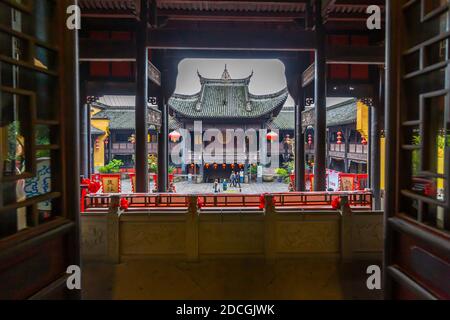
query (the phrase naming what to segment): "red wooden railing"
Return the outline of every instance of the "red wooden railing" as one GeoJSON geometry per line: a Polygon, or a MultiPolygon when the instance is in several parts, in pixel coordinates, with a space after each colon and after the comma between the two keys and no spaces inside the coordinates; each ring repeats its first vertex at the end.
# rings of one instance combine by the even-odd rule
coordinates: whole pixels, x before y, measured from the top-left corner
{"type": "MultiPolygon", "coordinates": [[[[219,194],[204,194],[200,195],[176,194],[124,194],[120,196],[128,201],[130,210],[142,208],[187,208],[189,204],[189,198],[193,196],[198,198],[202,204],[202,208],[237,208],[250,209],[259,208],[261,201],[261,195],[257,194],[231,194],[227,195],[219,194]]],[[[313,210],[328,210],[332,209],[332,202],[337,198],[344,196],[348,197],[350,207],[354,209],[364,209],[371,210],[372,206],[372,192],[306,192],[304,193],[281,193],[271,194],[274,198],[276,207],[283,208],[295,208],[313,210]]],[[[82,200],[83,204],[82,206],[86,212],[109,208],[111,201],[111,195],[105,194],[97,194],[93,195],[87,195],[82,200]]]]}

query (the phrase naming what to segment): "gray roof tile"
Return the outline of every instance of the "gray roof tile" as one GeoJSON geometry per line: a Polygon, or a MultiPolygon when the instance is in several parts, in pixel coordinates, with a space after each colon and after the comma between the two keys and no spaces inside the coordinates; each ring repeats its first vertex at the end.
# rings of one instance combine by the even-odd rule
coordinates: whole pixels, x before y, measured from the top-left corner
{"type": "MultiPolygon", "coordinates": [[[[327,127],[330,127],[355,123],[357,118],[357,98],[351,98],[337,104],[327,106],[327,127]]],[[[315,118],[315,108],[311,107],[306,109],[302,114],[302,126],[304,130],[309,126],[314,126],[315,118]]]]}
{"type": "Polygon", "coordinates": [[[174,111],[176,116],[194,119],[205,119],[212,118],[233,119],[238,118],[242,119],[257,118],[268,116],[272,113],[278,113],[288,98],[288,92],[287,88],[275,93],[267,95],[254,95],[248,92],[248,86],[252,76],[242,79],[228,79],[226,76],[221,79],[207,79],[199,75],[200,80],[202,87],[199,93],[192,95],[186,95],[174,94],[169,101],[170,108],[174,111]]]}

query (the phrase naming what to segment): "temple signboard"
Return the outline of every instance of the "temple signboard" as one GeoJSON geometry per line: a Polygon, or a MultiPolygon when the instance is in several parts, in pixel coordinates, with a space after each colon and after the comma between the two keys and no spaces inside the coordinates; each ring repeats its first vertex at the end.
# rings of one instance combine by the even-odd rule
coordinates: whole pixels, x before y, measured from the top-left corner
{"type": "Polygon", "coordinates": [[[158,128],[161,127],[161,122],[162,117],[161,116],[161,112],[158,110],[153,108],[149,108],[148,111],[148,122],[149,126],[154,126],[158,128]]]}
{"type": "Polygon", "coordinates": [[[161,73],[149,60],[148,65],[148,76],[150,80],[154,83],[159,86],[161,86],[161,73]]]}

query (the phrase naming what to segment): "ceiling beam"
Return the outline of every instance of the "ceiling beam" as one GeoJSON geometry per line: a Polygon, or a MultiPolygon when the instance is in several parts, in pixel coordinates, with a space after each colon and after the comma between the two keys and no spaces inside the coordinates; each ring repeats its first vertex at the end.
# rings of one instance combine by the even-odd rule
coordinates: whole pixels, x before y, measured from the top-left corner
{"type": "MultiPolygon", "coordinates": [[[[329,46],[326,51],[327,53],[327,64],[345,64],[350,65],[354,64],[371,65],[385,65],[385,50],[384,46],[353,47],[351,46],[329,46]]],[[[314,62],[303,72],[302,79],[302,87],[305,87],[311,84],[315,79],[315,73],[314,62]]]]}
{"type": "Polygon", "coordinates": [[[376,65],[385,65],[385,46],[348,46],[334,45],[328,47],[326,51],[327,53],[327,64],[353,64],[376,65]]]}
{"type": "MultiPolygon", "coordinates": [[[[128,41],[122,40],[106,40],[80,39],[80,61],[135,61],[135,40],[128,41]]],[[[384,46],[370,46],[366,47],[348,46],[340,46],[334,45],[327,48],[327,64],[354,64],[377,65],[384,65],[385,59],[385,51],[384,46]]],[[[243,54],[234,54],[227,48],[220,50],[216,48],[201,50],[197,50],[189,52],[189,48],[181,48],[187,51],[186,56],[197,57],[230,57],[243,58],[246,56],[255,58],[274,58],[281,57],[280,54],[284,57],[290,51],[302,50],[302,47],[282,46],[290,49],[284,50],[284,53],[277,53],[280,48],[268,48],[265,50],[259,50],[261,53],[256,52],[243,54]]],[[[255,49],[247,47],[241,51],[250,52],[255,49]]],[[[172,44],[168,44],[169,49],[178,49],[174,47],[177,43],[172,44]]],[[[186,41],[185,46],[190,45],[186,41]]]]}
{"type": "Polygon", "coordinates": [[[305,17],[305,13],[301,12],[275,12],[269,15],[264,12],[231,12],[227,11],[223,12],[221,11],[217,12],[201,11],[178,10],[158,9],[158,16],[165,17],[169,20],[176,21],[176,20],[187,21],[204,21],[229,22],[227,21],[236,22],[294,22],[305,17]]]}
{"type": "Polygon", "coordinates": [[[266,30],[262,29],[257,30],[241,29],[228,30],[227,32],[220,30],[207,30],[203,29],[181,30],[167,29],[151,30],[149,35],[148,44],[149,48],[162,49],[186,49],[199,50],[203,49],[214,50],[255,50],[278,51],[306,51],[315,49],[315,36],[313,31],[295,30],[277,30],[273,28],[267,28],[266,30]]]}
{"type": "Polygon", "coordinates": [[[135,40],[107,40],[85,39],[79,39],[79,60],[82,61],[136,61],[136,49],[135,40]]]}

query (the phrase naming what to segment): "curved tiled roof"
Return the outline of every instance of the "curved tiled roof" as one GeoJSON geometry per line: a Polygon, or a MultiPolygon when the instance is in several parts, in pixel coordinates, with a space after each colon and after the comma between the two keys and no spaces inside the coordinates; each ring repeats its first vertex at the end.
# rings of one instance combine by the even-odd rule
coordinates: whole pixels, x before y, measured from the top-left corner
{"type": "Polygon", "coordinates": [[[288,107],[284,107],[278,115],[278,116],[268,123],[268,127],[269,129],[286,130],[295,130],[295,108],[290,106],[288,107]]]}
{"type": "Polygon", "coordinates": [[[91,118],[96,119],[107,119],[110,121],[109,128],[111,130],[120,130],[118,129],[127,130],[134,130],[135,126],[135,111],[132,109],[110,109],[104,110],[96,114],[91,118]]]}
{"type": "Polygon", "coordinates": [[[176,116],[194,119],[234,119],[239,118],[243,119],[268,117],[273,113],[278,113],[288,98],[288,92],[287,88],[275,93],[266,95],[254,95],[249,93],[248,86],[252,75],[243,79],[230,79],[226,77],[222,77],[222,79],[209,79],[202,77],[199,73],[199,76],[202,87],[199,93],[192,95],[186,95],[174,94],[169,100],[169,106],[174,111],[176,116]]]}
{"type": "Polygon", "coordinates": [[[105,131],[99,129],[91,125],[90,129],[91,135],[104,135],[105,133],[105,131]]]}
{"type": "MultiPolygon", "coordinates": [[[[327,127],[331,127],[341,125],[345,125],[349,124],[356,123],[357,117],[357,98],[351,98],[339,103],[330,105],[327,106],[327,127]]],[[[309,126],[314,126],[315,116],[315,108],[311,107],[306,109],[302,114],[302,126],[304,130],[309,126]]]]}

